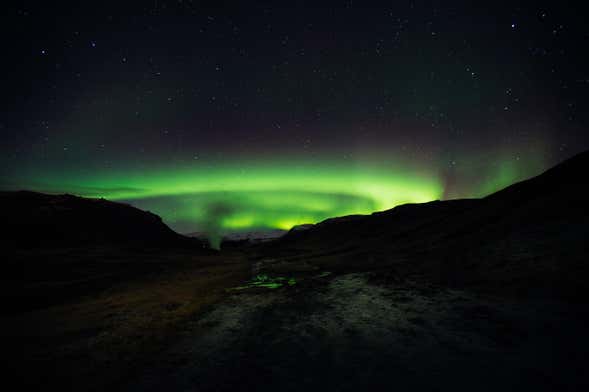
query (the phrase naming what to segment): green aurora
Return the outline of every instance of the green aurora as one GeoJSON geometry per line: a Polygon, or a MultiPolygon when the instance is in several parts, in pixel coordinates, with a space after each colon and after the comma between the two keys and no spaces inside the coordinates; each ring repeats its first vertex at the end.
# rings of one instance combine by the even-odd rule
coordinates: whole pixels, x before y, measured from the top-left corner
{"type": "Polygon", "coordinates": [[[478,166],[474,163],[452,167],[454,176],[463,180],[450,193],[444,172],[438,169],[439,165],[419,165],[409,162],[385,162],[381,158],[375,163],[344,162],[282,161],[263,162],[185,163],[146,169],[131,168],[115,172],[78,170],[36,172],[11,187],[54,193],[70,193],[88,197],[99,197],[128,203],[162,216],[165,222],[178,232],[205,232],[215,243],[226,232],[260,229],[289,229],[298,224],[315,223],[331,217],[353,214],[368,214],[408,203],[420,203],[445,198],[480,197],[502,188],[514,182],[538,173],[543,167],[542,160],[505,159],[493,160],[495,165],[478,166]]]}

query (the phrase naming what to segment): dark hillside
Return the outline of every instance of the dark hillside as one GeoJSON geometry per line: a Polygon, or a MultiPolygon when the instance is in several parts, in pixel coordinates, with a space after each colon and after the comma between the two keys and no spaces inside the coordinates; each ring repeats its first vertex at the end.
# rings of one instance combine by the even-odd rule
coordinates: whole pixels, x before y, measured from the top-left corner
{"type": "Polygon", "coordinates": [[[482,199],[438,201],[422,204],[408,204],[367,216],[353,216],[326,220],[305,231],[293,232],[259,250],[259,255],[311,260],[328,268],[355,268],[361,270],[381,269],[390,274],[406,273],[419,274],[443,283],[474,286],[514,293],[535,292],[576,297],[582,293],[589,275],[587,262],[589,230],[589,185],[585,178],[589,168],[589,152],[584,152],[566,161],[536,177],[513,185],[482,199]]]}
{"type": "Polygon", "coordinates": [[[177,234],[162,222],[160,217],[149,212],[143,211],[129,205],[100,199],[91,199],[68,195],[50,195],[25,191],[0,193],[0,217],[5,228],[3,239],[9,248],[36,248],[83,247],[100,245],[166,247],[173,246],[189,246],[202,247],[203,243],[177,234]]]}

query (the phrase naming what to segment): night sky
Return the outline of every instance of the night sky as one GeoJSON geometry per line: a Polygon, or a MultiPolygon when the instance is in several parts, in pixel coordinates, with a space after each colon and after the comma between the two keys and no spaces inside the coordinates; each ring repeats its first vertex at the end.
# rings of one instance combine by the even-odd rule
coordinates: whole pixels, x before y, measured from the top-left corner
{"type": "Polygon", "coordinates": [[[19,2],[2,10],[2,85],[0,187],[106,198],[130,203],[161,215],[170,226],[180,232],[203,231],[217,235],[223,231],[289,227],[334,216],[387,209],[401,203],[483,196],[521,179],[528,178],[589,147],[589,29],[581,2],[517,2],[394,1],[378,3],[360,1],[320,2],[242,2],[236,3],[154,0],[138,2],[19,2]]]}

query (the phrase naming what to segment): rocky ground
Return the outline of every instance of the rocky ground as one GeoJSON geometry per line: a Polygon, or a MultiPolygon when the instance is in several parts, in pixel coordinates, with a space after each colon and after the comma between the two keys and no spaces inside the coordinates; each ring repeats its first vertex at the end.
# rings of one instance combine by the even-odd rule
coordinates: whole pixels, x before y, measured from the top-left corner
{"type": "MultiPolygon", "coordinates": [[[[589,317],[586,306],[559,303],[542,300],[524,300],[490,297],[464,291],[447,289],[410,281],[384,282],[374,273],[333,274],[308,268],[296,275],[296,284],[280,284],[274,289],[252,285],[234,290],[226,300],[191,323],[181,339],[148,367],[133,377],[130,383],[121,387],[125,390],[209,391],[270,390],[294,391],[309,390],[425,390],[483,391],[488,390],[585,390],[589,385],[586,375],[589,349],[589,341],[586,337],[589,317]]],[[[282,282],[292,281],[293,276],[284,276],[282,282]]],[[[261,273],[259,264],[253,272],[261,273]]]]}

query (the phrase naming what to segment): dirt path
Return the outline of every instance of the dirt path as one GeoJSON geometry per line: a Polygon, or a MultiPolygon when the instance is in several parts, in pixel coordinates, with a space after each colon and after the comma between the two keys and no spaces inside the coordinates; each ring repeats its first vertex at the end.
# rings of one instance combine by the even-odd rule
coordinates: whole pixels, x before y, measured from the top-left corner
{"type": "Polygon", "coordinates": [[[513,390],[533,387],[537,390],[580,390],[589,351],[589,340],[584,338],[586,314],[580,314],[580,308],[559,304],[497,301],[465,292],[419,286],[409,283],[387,286],[373,284],[368,274],[350,274],[334,277],[309,278],[295,285],[272,290],[242,290],[192,324],[190,333],[160,359],[158,365],[146,370],[132,383],[131,390],[204,391],[269,390],[293,391],[318,390],[340,391],[349,390],[390,390],[400,388],[404,390],[513,390]]]}

